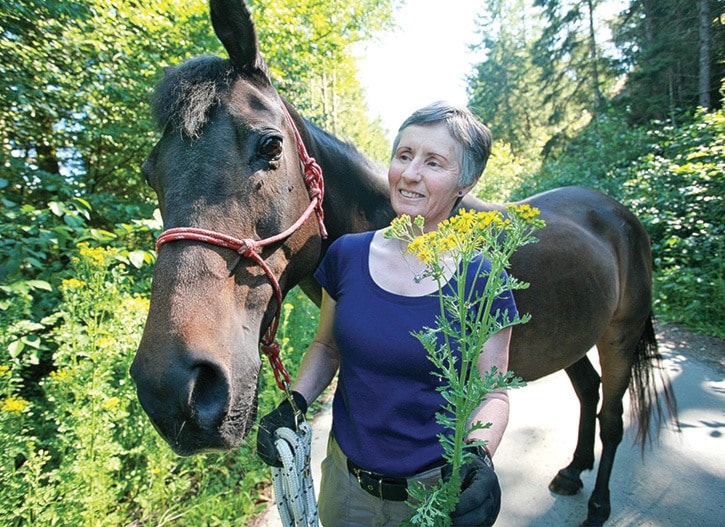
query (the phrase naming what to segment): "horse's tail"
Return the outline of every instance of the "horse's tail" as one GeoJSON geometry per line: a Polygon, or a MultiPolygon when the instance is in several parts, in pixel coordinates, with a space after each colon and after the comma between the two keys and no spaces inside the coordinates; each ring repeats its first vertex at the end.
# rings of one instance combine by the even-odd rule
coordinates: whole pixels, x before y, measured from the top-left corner
{"type": "Polygon", "coordinates": [[[662,406],[662,399],[664,398],[667,413],[678,428],[677,405],[669,376],[662,366],[662,357],[659,353],[653,325],[653,318],[651,313],[646,321],[644,330],[635,349],[635,355],[629,387],[631,404],[631,412],[632,420],[636,420],[638,424],[638,430],[634,443],[640,443],[643,453],[647,443],[658,436],[662,424],[666,419],[665,411],[662,406]],[[662,385],[662,397],[658,394],[658,384],[662,385]]]}

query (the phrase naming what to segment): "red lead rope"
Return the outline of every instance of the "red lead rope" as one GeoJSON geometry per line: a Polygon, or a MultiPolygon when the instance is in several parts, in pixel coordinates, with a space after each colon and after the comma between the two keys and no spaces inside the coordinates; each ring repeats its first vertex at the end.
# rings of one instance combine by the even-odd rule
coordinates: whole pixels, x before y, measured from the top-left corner
{"type": "Polygon", "coordinates": [[[310,196],[311,202],[297,221],[286,230],[276,235],[262,240],[242,239],[204,229],[187,227],[168,229],[159,236],[156,242],[157,253],[162,245],[169,242],[181,240],[192,240],[232,249],[242,257],[251,259],[262,268],[271,283],[277,304],[274,316],[260,342],[260,349],[269,359],[278,387],[289,393],[290,377],[280,358],[280,347],[276,339],[276,335],[280,320],[282,301],[282,293],[277,279],[260,255],[262,248],[288,238],[303,225],[314,211],[317,217],[321,237],[326,238],[327,234],[324,224],[324,215],[322,205],[324,197],[324,184],[321,168],[314,158],[309,156],[298,130],[283,102],[281,105],[288,123],[293,131],[299,158],[304,168],[304,179],[310,196]]]}

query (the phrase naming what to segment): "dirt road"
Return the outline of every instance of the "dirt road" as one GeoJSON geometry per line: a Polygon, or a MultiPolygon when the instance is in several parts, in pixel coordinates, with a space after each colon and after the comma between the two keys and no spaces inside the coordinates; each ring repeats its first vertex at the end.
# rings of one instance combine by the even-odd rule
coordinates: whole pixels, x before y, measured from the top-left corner
{"type": "MultiPolygon", "coordinates": [[[[698,336],[674,325],[658,327],[658,340],[679,404],[680,430],[663,430],[659,441],[642,458],[639,446],[633,446],[634,430],[626,420],[625,437],[618,451],[610,485],[612,513],[606,527],[725,527],[725,341],[698,336]]],[[[566,375],[560,372],[511,392],[511,417],[504,440],[496,455],[495,461],[503,492],[503,505],[496,527],[575,527],[586,517],[587,501],[594,484],[595,472],[583,473],[584,491],[576,496],[557,496],[548,490],[548,483],[558,470],[569,463],[575,445],[579,405],[566,375]]],[[[323,457],[330,421],[329,411],[323,411],[314,419],[313,470],[315,484],[319,484],[319,466],[323,457]]],[[[254,527],[282,527],[273,503],[254,523],[254,527]]]]}

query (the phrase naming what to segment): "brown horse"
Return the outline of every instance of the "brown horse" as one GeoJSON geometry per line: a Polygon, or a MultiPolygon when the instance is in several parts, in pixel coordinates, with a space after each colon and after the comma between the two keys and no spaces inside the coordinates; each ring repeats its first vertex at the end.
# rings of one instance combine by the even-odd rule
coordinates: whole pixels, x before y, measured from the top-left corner
{"type": "MultiPolygon", "coordinates": [[[[257,383],[261,361],[258,348],[266,329],[274,322],[280,299],[272,284],[277,281],[282,296],[298,283],[312,299],[319,301],[319,287],[309,278],[330,242],[345,233],[382,228],[393,218],[385,176],[353,148],[304,121],[274,90],[259,50],[254,25],[242,0],[211,0],[212,23],[230,58],[197,57],[170,71],[156,91],[154,112],[164,134],[143,166],[144,174],[157,193],[166,231],[155,268],[150,313],[131,371],[141,404],[160,433],[179,454],[235,447],[247,433],[255,420],[257,383]],[[323,239],[319,222],[305,217],[320,197],[319,188],[311,194],[299,159],[306,160],[303,146],[320,163],[324,176],[324,217],[329,237],[323,239]],[[213,230],[209,237],[184,235],[186,228],[213,230]],[[222,244],[228,236],[243,237],[235,243],[222,244]]],[[[595,191],[579,188],[561,188],[523,201],[539,208],[548,227],[538,233],[539,243],[523,247],[512,260],[512,274],[532,286],[516,293],[519,310],[532,315],[531,322],[513,329],[510,369],[528,381],[565,368],[581,403],[579,437],[572,462],[555,477],[550,488],[560,494],[575,494],[582,486],[580,472],[593,468],[595,432],[600,383],[603,397],[599,416],[602,455],[585,525],[602,525],[610,513],[608,484],[615,454],[623,434],[623,396],[629,386],[643,445],[652,431],[651,417],[663,417],[654,384],[658,358],[651,320],[651,255],[647,234],[636,218],[622,205],[595,191]],[[600,356],[601,380],[585,353],[596,344],[600,356]]],[[[461,206],[483,210],[501,207],[467,197],[461,206]]],[[[674,400],[665,379],[668,407],[674,417],[674,400]]]]}

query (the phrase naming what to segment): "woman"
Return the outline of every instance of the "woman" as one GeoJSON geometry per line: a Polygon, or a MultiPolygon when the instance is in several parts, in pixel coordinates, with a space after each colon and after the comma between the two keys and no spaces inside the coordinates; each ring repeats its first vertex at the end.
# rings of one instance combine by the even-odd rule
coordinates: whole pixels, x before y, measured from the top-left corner
{"type": "MultiPolygon", "coordinates": [[[[426,352],[411,332],[434,324],[438,311],[437,284],[431,277],[421,278],[424,264],[408,253],[400,240],[384,238],[382,230],[343,236],[332,244],[315,275],[323,290],[318,331],[304,357],[293,390],[293,399],[303,412],[321,393],[339,371],[327,457],[323,462],[319,506],[321,523],[329,527],[354,526],[397,526],[413,512],[406,503],[408,486],[415,480],[433,485],[447,470],[437,435],[445,430],[434,418],[443,403],[426,352]]],[[[394,142],[388,176],[393,210],[399,215],[423,216],[427,230],[434,230],[456,207],[462,197],[474,187],[485,167],[490,152],[491,134],[468,110],[438,102],[416,111],[402,124],[394,142]]],[[[466,464],[460,501],[452,516],[454,526],[492,525],[500,508],[500,489],[491,461],[508,422],[508,399],[505,391],[490,393],[470,418],[493,426],[473,431],[467,439],[488,442],[473,462],[466,464]]],[[[275,429],[281,426],[295,427],[291,404],[286,401],[259,422],[258,451],[268,464],[279,465],[272,443],[275,429]]],[[[482,373],[494,367],[507,372],[511,327],[498,331],[485,344],[477,366],[482,373]]],[[[511,294],[499,298],[492,309],[517,315],[511,294]]]]}

